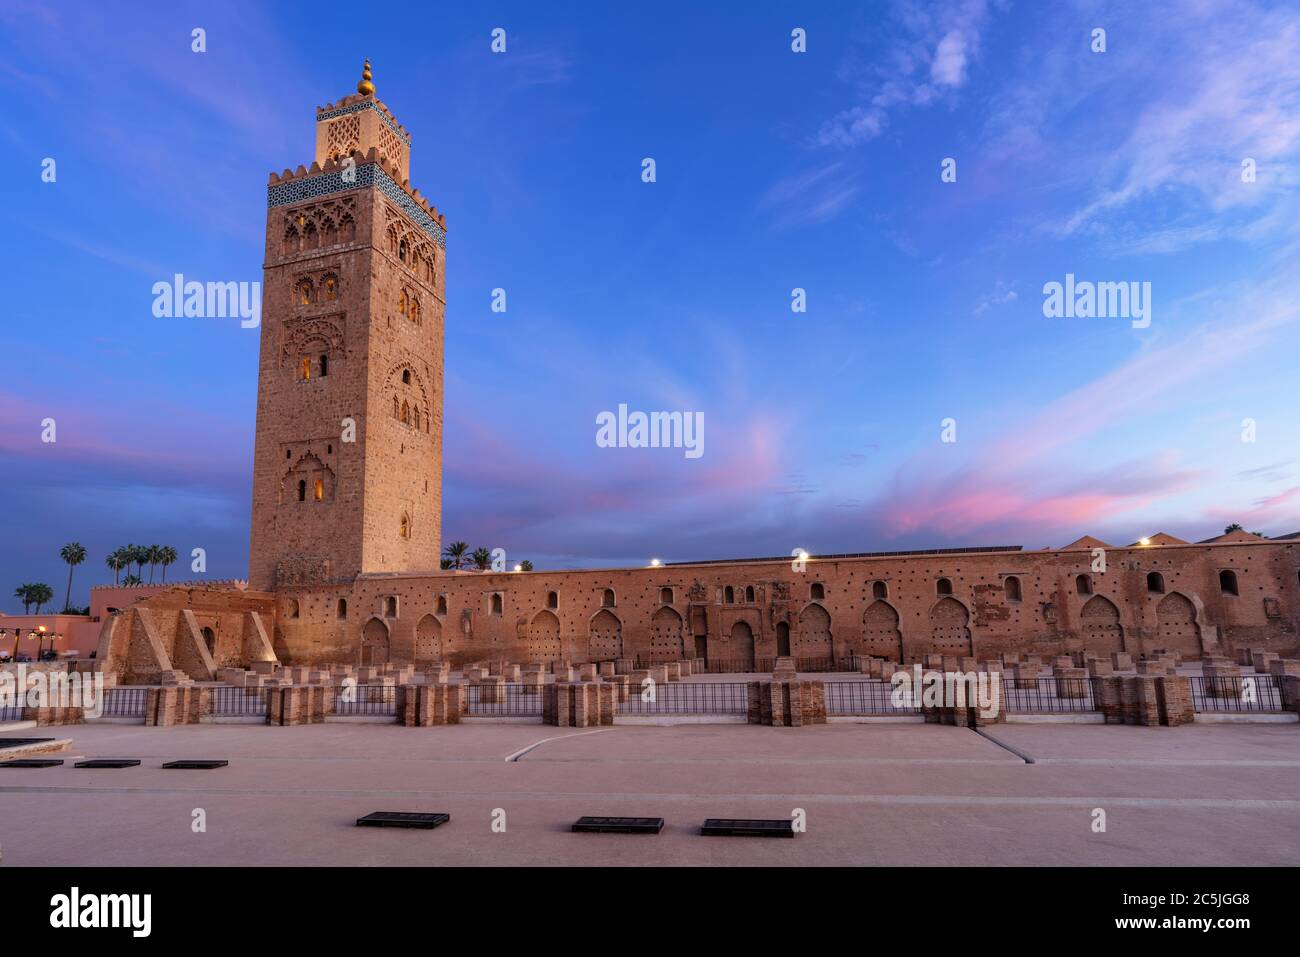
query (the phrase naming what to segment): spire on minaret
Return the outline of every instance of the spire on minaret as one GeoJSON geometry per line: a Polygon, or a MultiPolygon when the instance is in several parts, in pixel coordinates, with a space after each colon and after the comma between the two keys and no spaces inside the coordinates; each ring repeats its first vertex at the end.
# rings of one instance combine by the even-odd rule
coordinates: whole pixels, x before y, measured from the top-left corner
{"type": "Polygon", "coordinates": [[[357,92],[362,95],[373,95],[375,92],[375,87],[372,81],[371,67],[368,58],[364,64],[362,76],[357,85],[357,92]]]}

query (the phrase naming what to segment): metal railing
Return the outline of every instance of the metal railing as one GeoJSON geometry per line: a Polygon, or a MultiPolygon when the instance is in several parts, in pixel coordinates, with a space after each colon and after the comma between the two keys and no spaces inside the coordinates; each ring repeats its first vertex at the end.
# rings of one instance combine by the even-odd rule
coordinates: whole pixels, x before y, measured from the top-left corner
{"type": "Polygon", "coordinates": [[[357,685],[338,685],[334,690],[330,713],[337,716],[396,716],[396,687],[391,685],[357,685]]]}
{"type": "Polygon", "coordinates": [[[748,684],[741,682],[717,682],[697,683],[675,682],[666,684],[658,683],[644,691],[633,685],[628,700],[617,703],[617,713],[624,714],[654,715],[671,714],[748,714],[748,684]]]}
{"type": "Polygon", "coordinates": [[[900,715],[921,713],[920,700],[895,704],[892,684],[885,681],[824,681],[826,711],[828,715],[848,716],[865,715],[900,715]]]}
{"type": "Polygon", "coordinates": [[[127,717],[144,719],[149,689],[145,687],[116,687],[104,689],[101,707],[101,717],[127,717]]]}
{"type": "Polygon", "coordinates": [[[1280,713],[1289,710],[1283,682],[1278,676],[1257,674],[1240,676],[1190,677],[1193,711],[1205,713],[1280,713]]]}
{"type": "Polygon", "coordinates": [[[0,722],[9,722],[22,720],[23,706],[20,704],[6,704],[0,706],[0,722]]]}
{"type": "Polygon", "coordinates": [[[466,697],[466,715],[473,717],[539,717],[543,714],[542,701],[542,689],[536,686],[513,683],[479,685],[475,684],[462,685],[462,690],[466,697]]]}
{"type": "MultiPolygon", "coordinates": [[[[716,658],[710,657],[704,667],[704,673],[715,674],[744,673],[771,673],[776,665],[777,659],[773,657],[735,658],[716,658]]],[[[857,670],[856,657],[851,664],[849,658],[841,661],[828,657],[802,656],[793,656],[796,670],[805,673],[852,672],[857,670]]]]}
{"type": "Polygon", "coordinates": [[[265,716],[267,712],[267,692],[261,689],[232,686],[219,686],[213,689],[213,715],[224,717],[249,716],[265,716]]]}
{"type": "Polygon", "coordinates": [[[1002,710],[1009,714],[1091,713],[1097,710],[1091,678],[1059,677],[1036,677],[1029,685],[1029,679],[1020,682],[1004,673],[999,683],[1002,710]],[[1017,687],[1018,683],[1029,686],[1017,687]]]}

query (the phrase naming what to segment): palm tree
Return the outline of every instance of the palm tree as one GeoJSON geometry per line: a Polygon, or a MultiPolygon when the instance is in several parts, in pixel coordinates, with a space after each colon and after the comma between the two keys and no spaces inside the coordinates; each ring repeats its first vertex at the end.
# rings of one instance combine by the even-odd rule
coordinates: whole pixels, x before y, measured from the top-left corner
{"type": "Polygon", "coordinates": [[[444,570],[448,570],[452,568],[452,559],[445,557],[440,560],[440,569],[444,570]]]}
{"type": "Polygon", "coordinates": [[[469,546],[464,541],[457,541],[449,544],[444,550],[445,557],[450,560],[449,568],[458,569],[464,567],[467,554],[469,551],[469,546]]]}
{"type": "Polygon", "coordinates": [[[487,570],[491,564],[491,552],[485,547],[478,547],[472,554],[472,561],[478,570],[487,570]]]}
{"type": "Polygon", "coordinates": [[[21,584],[16,589],[13,596],[24,603],[24,615],[29,613],[31,605],[33,601],[32,594],[33,585],[29,584],[21,584]]]}
{"type": "Polygon", "coordinates": [[[73,570],[75,566],[83,562],[86,557],[86,549],[79,543],[74,542],[66,544],[61,548],[60,553],[62,560],[69,564],[69,572],[67,588],[65,595],[65,611],[70,605],[70,591],[72,582],[73,570]]]}
{"type": "Polygon", "coordinates": [[[533,563],[529,560],[523,560],[520,564],[521,571],[529,572],[534,570],[533,563]]]}
{"type": "Polygon", "coordinates": [[[162,581],[165,582],[166,570],[168,566],[178,560],[178,554],[175,548],[171,546],[164,546],[160,548],[160,556],[159,560],[162,567],[162,581]]]}
{"type": "Polygon", "coordinates": [[[148,560],[148,550],[146,546],[130,545],[128,547],[133,562],[137,565],[136,578],[138,582],[143,583],[143,566],[148,560]]]}
{"type": "Polygon", "coordinates": [[[109,553],[105,560],[105,564],[114,571],[115,577],[114,585],[119,586],[119,580],[120,572],[125,565],[121,547],[109,553]]]}
{"type": "Polygon", "coordinates": [[[41,607],[52,600],[54,596],[54,592],[48,584],[42,583],[38,583],[30,586],[31,602],[36,605],[36,614],[39,615],[41,611],[41,607]]]}
{"type": "Polygon", "coordinates": [[[145,549],[147,560],[150,565],[150,574],[149,583],[152,584],[156,565],[160,564],[162,559],[162,547],[156,544],[149,546],[145,549]]]}
{"type": "Polygon", "coordinates": [[[122,584],[125,586],[137,586],[143,584],[143,580],[137,575],[128,573],[128,575],[123,579],[122,584]]]}

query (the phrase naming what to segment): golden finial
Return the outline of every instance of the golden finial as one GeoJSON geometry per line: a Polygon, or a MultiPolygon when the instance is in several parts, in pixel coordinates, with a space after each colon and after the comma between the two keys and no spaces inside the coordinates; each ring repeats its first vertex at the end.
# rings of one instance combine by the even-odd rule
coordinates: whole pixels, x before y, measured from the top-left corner
{"type": "Polygon", "coordinates": [[[375,87],[372,81],[371,67],[368,58],[365,62],[362,75],[362,79],[357,83],[357,90],[360,95],[373,95],[375,92],[375,87]]]}

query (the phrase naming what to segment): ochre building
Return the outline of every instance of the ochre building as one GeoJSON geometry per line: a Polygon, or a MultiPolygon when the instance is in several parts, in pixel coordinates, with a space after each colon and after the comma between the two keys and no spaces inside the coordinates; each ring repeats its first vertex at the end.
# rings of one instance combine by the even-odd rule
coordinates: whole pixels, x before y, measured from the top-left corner
{"type": "Polygon", "coordinates": [[[317,110],[315,161],[269,177],[249,588],[179,588],[143,600],[105,621],[98,654],[104,665],[142,680],[167,669],[211,679],[217,669],[277,658],[284,664],[412,662],[670,660],[688,657],[765,670],[778,655],[831,664],[859,654],[909,663],[928,653],[987,658],[1002,652],[1180,652],[1189,659],[1249,646],[1293,655],[1300,646],[1300,537],[1267,540],[1240,531],[1195,544],[1162,535],[1120,548],[1086,537],[1061,549],[1026,552],[1013,547],[815,557],[802,566],[787,558],[711,562],[630,569],[503,573],[439,572],[446,221],[408,181],[413,138],[376,96],[368,66],[356,93],[317,110]]]}

